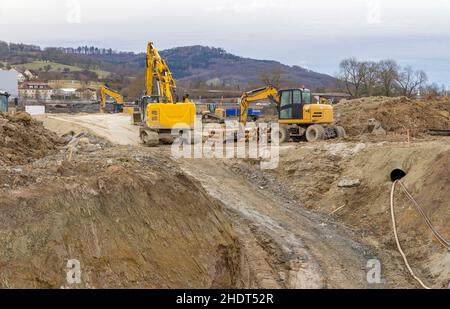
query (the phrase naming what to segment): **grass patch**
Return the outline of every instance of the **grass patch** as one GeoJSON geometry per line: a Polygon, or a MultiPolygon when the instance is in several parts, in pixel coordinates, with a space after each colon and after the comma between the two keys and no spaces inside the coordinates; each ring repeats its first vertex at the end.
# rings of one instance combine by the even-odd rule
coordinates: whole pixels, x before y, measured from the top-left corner
{"type": "MultiPolygon", "coordinates": [[[[73,72],[77,72],[85,70],[84,69],[76,66],[66,65],[54,62],[34,61],[34,62],[22,64],[15,65],[16,67],[33,70],[38,71],[43,70],[41,71],[45,71],[45,66],[51,66],[50,71],[55,72],[53,71],[62,72],[65,70],[63,69],[68,69],[73,72]]],[[[110,72],[105,71],[101,70],[89,70],[87,71],[95,72],[98,76],[100,78],[104,78],[110,75],[110,72]]]]}

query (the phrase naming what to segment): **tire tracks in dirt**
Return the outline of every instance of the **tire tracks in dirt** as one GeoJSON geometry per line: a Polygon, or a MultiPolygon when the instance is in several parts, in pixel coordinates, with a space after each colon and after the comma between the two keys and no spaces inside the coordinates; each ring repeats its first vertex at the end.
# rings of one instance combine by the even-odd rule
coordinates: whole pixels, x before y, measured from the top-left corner
{"type": "Polygon", "coordinates": [[[352,239],[352,235],[337,225],[330,223],[329,218],[311,212],[298,205],[293,205],[265,190],[259,188],[240,175],[236,174],[219,160],[179,160],[180,166],[185,172],[199,181],[209,194],[220,202],[232,220],[235,228],[239,234],[248,257],[250,267],[255,266],[255,272],[259,274],[259,283],[262,288],[280,287],[293,288],[367,288],[365,267],[370,255],[368,250],[352,239]]]}

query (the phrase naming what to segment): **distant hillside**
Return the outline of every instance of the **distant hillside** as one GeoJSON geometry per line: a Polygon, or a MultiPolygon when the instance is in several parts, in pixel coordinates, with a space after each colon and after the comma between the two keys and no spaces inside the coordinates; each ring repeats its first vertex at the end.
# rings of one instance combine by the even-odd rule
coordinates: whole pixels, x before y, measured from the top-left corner
{"type": "MultiPolygon", "coordinates": [[[[301,84],[316,90],[335,87],[335,79],[329,75],[317,73],[298,66],[288,66],[275,61],[261,60],[240,57],[229,53],[222,49],[202,46],[188,46],[175,48],[161,51],[161,55],[166,59],[175,77],[180,83],[191,84],[205,83],[214,86],[254,86],[269,82],[286,86],[297,86],[301,84]]],[[[35,61],[45,61],[73,67],[97,73],[97,78],[115,80],[119,85],[124,77],[131,77],[140,76],[144,73],[145,63],[145,53],[116,52],[111,49],[101,49],[91,46],[72,48],[53,47],[42,49],[38,46],[0,42],[0,61],[6,62],[10,65],[20,65],[25,63],[32,66],[40,63],[35,61]],[[108,72],[113,73],[108,77],[108,72]]]]}
{"type": "Polygon", "coordinates": [[[189,47],[180,47],[162,51],[161,56],[165,58],[176,78],[180,81],[199,82],[208,82],[212,84],[236,85],[255,84],[261,84],[263,79],[274,79],[281,78],[281,84],[290,85],[304,84],[308,87],[313,88],[326,88],[335,86],[335,79],[328,75],[318,73],[296,66],[287,66],[275,61],[262,60],[258,60],[236,56],[228,53],[224,49],[199,46],[191,46],[189,47]]]}

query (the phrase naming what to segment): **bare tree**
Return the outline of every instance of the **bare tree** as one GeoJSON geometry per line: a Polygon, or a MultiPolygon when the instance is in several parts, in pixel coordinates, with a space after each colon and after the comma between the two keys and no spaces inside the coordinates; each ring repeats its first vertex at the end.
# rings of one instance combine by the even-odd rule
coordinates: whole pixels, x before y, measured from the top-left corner
{"type": "Polygon", "coordinates": [[[396,82],[398,78],[398,71],[399,69],[397,63],[393,60],[384,60],[379,63],[378,73],[379,80],[383,91],[383,95],[389,96],[393,95],[396,82]]]}
{"type": "Polygon", "coordinates": [[[259,79],[259,80],[267,86],[271,85],[276,87],[280,87],[282,82],[282,78],[283,70],[280,68],[276,68],[270,71],[265,71],[260,74],[259,79]]]}
{"type": "Polygon", "coordinates": [[[440,95],[443,96],[448,96],[449,92],[446,85],[444,84],[441,85],[440,95]]]}
{"type": "Polygon", "coordinates": [[[339,78],[342,82],[345,88],[347,93],[351,95],[352,97],[357,98],[361,96],[363,86],[364,74],[365,69],[361,62],[359,62],[354,58],[344,59],[340,64],[340,71],[339,78]]]}
{"type": "Polygon", "coordinates": [[[420,92],[423,97],[424,96],[435,97],[440,95],[440,90],[441,90],[438,84],[434,83],[431,84],[425,85],[420,89],[420,92]]]}
{"type": "Polygon", "coordinates": [[[370,61],[368,62],[364,62],[361,64],[363,72],[362,71],[363,79],[362,81],[365,94],[365,95],[370,96],[374,95],[375,89],[377,85],[378,77],[379,64],[375,62],[370,61]]]}
{"type": "Polygon", "coordinates": [[[418,92],[419,88],[423,86],[428,80],[426,73],[422,70],[414,71],[411,66],[406,66],[398,75],[397,82],[403,96],[412,97],[418,92]]]}

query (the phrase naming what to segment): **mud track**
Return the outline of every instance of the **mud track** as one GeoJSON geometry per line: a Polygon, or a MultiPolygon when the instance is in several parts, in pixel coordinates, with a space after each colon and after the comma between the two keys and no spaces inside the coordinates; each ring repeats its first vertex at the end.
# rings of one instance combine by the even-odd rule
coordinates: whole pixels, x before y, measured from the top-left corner
{"type": "Polygon", "coordinates": [[[312,213],[293,202],[272,194],[267,190],[258,188],[243,177],[236,174],[220,161],[210,160],[191,160],[182,162],[181,167],[184,171],[198,180],[210,195],[220,201],[226,211],[233,221],[233,226],[238,232],[243,243],[252,268],[256,273],[261,287],[268,288],[276,287],[289,288],[362,288],[367,287],[365,267],[370,254],[367,250],[353,240],[354,236],[348,231],[341,228],[327,217],[312,213]]]}

